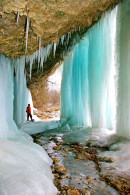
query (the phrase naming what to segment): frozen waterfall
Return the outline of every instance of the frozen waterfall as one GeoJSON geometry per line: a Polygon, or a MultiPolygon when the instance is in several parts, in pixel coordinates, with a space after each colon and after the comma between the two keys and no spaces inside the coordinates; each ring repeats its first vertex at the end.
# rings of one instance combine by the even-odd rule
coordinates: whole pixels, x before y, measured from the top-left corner
{"type": "Polygon", "coordinates": [[[130,54],[129,56],[130,48],[130,1],[126,0],[121,3],[111,11],[104,14],[100,21],[91,28],[86,34],[85,38],[79,42],[69,54],[65,57],[63,75],[62,83],[61,104],[61,117],[69,120],[71,125],[76,125],[89,127],[96,128],[104,128],[109,129],[115,131],[120,135],[127,137],[130,137],[130,102],[129,104],[130,96],[130,79],[129,75],[130,71],[130,54]]]}
{"type": "Polygon", "coordinates": [[[117,7],[114,10],[110,12],[103,16],[101,20],[93,27],[88,31],[84,39],[79,42],[76,46],[72,52],[65,58],[62,85],[61,111],[61,117],[70,119],[72,124],[75,124],[81,126],[101,127],[111,129],[115,128],[115,121],[116,101],[115,96],[116,92],[115,90],[116,84],[115,80],[116,72],[116,66],[115,68],[116,60],[115,52],[116,40],[115,42],[116,34],[116,23],[117,7]]]}
{"type": "Polygon", "coordinates": [[[36,144],[34,144],[32,138],[21,130],[17,128],[17,125],[25,120],[26,92],[26,79],[24,67],[25,59],[24,57],[20,59],[16,60],[11,60],[7,58],[3,55],[0,55],[0,107],[1,105],[0,112],[0,194],[9,194],[11,195],[16,194],[20,195],[25,194],[34,194],[41,195],[39,194],[47,195],[57,195],[57,190],[53,183],[53,176],[50,168],[52,161],[42,147],[41,147],[36,144]]]}
{"type": "Polygon", "coordinates": [[[14,96],[13,91],[14,91],[13,87],[13,80],[14,70],[13,66],[8,58],[4,57],[4,55],[0,55],[0,107],[1,105],[0,112],[0,138],[4,138],[13,137],[18,131],[17,127],[13,119],[13,100],[14,96]]]}

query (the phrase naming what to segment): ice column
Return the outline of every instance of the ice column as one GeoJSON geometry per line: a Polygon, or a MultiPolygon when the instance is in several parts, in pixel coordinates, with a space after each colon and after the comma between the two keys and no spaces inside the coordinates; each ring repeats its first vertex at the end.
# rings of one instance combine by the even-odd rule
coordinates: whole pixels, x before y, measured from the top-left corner
{"type": "Polygon", "coordinates": [[[13,97],[14,99],[13,92],[13,79],[14,69],[13,65],[12,65],[10,60],[3,55],[0,55],[0,138],[5,138],[14,137],[14,135],[18,130],[15,123],[13,119],[13,97]]]}
{"type": "Polygon", "coordinates": [[[117,25],[118,31],[117,30],[118,35],[117,40],[118,60],[119,73],[118,84],[118,97],[117,116],[117,133],[123,136],[129,137],[130,139],[130,2],[129,0],[125,0],[119,5],[118,16],[118,21],[117,25]]]}
{"type": "Polygon", "coordinates": [[[115,80],[116,70],[115,66],[116,62],[115,51],[116,41],[115,43],[116,31],[116,22],[117,8],[113,9],[115,10],[109,12],[105,15],[102,18],[97,24],[88,31],[85,38],[77,45],[75,47],[72,54],[70,54],[65,58],[62,85],[61,106],[61,117],[71,119],[71,124],[85,126],[98,127],[102,127],[112,129],[115,127],[115,113],[116,109],[115,92],[115,80]]]}
{"type": "Polygon", "coordinates": [[[15,74],[14,79],[14,119],[17,125],[21,124],[20,123],[25,121],[25,117],[26,107],[25,103],[26,89],[26,83],[25,66],[25,57],[21,57],[21,58],[14,61],[15,74]]]}

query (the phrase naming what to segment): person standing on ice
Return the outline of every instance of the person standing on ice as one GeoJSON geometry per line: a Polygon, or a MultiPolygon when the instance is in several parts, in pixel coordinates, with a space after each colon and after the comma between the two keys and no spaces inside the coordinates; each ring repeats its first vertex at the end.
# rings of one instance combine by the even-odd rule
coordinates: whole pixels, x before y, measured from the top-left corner
{"type": "Polygon", "coordinates": [[[29,121],[29,116],[31,119],[31,121],[33,121],[32,117],[30,104],[28,104],[28,106],[26,110],[27,114],[27,121],[29,121]]]}

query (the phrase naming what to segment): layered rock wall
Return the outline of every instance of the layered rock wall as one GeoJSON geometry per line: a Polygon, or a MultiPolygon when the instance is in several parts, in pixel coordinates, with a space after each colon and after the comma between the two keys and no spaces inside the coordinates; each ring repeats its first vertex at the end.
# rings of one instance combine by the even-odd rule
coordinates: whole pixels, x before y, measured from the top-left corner
{"type": "Polygon", "coordinates": [[[61,36],[67,32],[71,31],[75,29],[84,28],[89,28],[94,22],[98,20],[102,13],[111,6],[117,4],[119,0],[34,0],[5,0],[1,0],[0,5],[0,53],[2,53],[9,57],[25,55],[26,37],[26,30],[27,16],[29,19],[29,27],[28,46],[27,55],[32,53],[39,48],[39,40],[41,40],[41,46],[46,45],[53,42],[57,42],[60,36],[61,36]]]}

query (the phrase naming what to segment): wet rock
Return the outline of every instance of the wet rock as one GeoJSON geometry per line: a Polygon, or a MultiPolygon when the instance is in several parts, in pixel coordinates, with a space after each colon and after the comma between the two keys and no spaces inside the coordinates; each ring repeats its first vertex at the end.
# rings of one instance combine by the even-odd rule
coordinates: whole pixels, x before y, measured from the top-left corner
{"type": "Polygon", "coordinates": [[[54,158],[53,161],[53,163],[56,163],[60,161],[60,159],[56,158],[54,158]]]}
{"type": "Polygon", "coordinates": [[[79,195],[79,192],[77,190],[73,190],[69,189],[67,192],[67,195],[79,195]]]}
{"type": "Polygon", "coordinates": [[[110,159],[109,157],[109,162],[114,162],[115,161],[113,157],[111,157],[110,159]]]}
{"type": "Polygon", "coordinates": [[[75,180],[80,181],[80,178],[78,177],[74,177],[75,180]]]}
{"type": "Polygon", "coordinates": [[[67,152],[69,151],[69,149],[65,149],[64,147],[64,151],[67,152]]]}
{"type": "Polygon", "coordinates": [[[57,148],[57,146],[54,146],[53,149],[56,150],[57,148]]]}
{"type": "Polygon", "coordinates": [[[88,190],[84,189],[82,191],[82,195],[90,195],[90,192],[88,190]]]}
{"type": "Polygon", "coordinates": [[[88,142],[86,145],[86,146],[91,147],[92,147],[92,142],[88,142]]]}
{"type": "Polygon", "coordinates": [[[89,184],[88,181],[84,181],[83,183],[87,185],[89,184]]]}
{"type": "Polygon", "coordinates": [[[53,167],[52,169],[51,167],[52,173],[55,173],[55,169],[53,167]]]}
{"type": "Polygon", "coordinates": [[[107,158],[106,156],[104,159],[105,162],[111,162],[111,163],[115,161],[113,157],[107,158]]]}
{"type": "Polygon", "coordinates": [[[81,179],[82,180],[84,180],[83,176],[81,179]]]}
{"type": "Polygon", "coordinates": [[[60,184],[60,183],[59,179],[55,178],[54,183],[55,186],[59,186],[60,184]]]}
{"type": "Polygon", "coordinates": [[[90,176],[87,176],[86,179],[90,180],[94,180],[95,179],[90,176]]]}
{"type": "Polygon", "coordinates": [[[64,157],[68,157],[68,154],[65,154],[64,157]]]}
{"type": "Polygon", "coordinates": [[[69,190],[69,187],[68,186],[63,186],[64,190],[67,190],[65,191],[69,190]]]}
{"type": "Polygon", "coordinates": [[[124,194],[129,194],[130,190],[130,179],[128,178],[123,177],[125,176],[120,177],[122,176],[116,176],[110,175],[106,176],[108,175],[103,176],[102,174],[102,177],[104,177],[105,181],[109,184],[113,186],[119,190],[120,194],[126,195],[124,194]]]}
{"type": "Polygon", "coordinates": [[[85,160],[90,158],[90,154],[85,151],[80,151],[82,152],[78,153],[77,152],[76,159],[85,160]]]}
{"type": "Polygon", "coordinates": [[[104,159],[105,158],[102,157],[98,158],[98,161],[104,161],[104,159]]]}
{"type": "Polygon", "coordinates": [[[66,176],[66,178],[71,179],[73,177],[69,176],[66,176]]]}
{"type": "Polygon", "coordinates": [[[105,157],[99,157],[98,160],[101,161],[107,162],[111,162],[111,163],[115,161],[116,160],[112,157],[109,158],[105,157]]]}
{"type": "Polygon", "coordinates": [[[62,148],[62,146],[60,144],[57,148],[57,150],[61,150],[62,148]]]}
{"type": "Polygon", "coordinates": [[[54,146],[53,149],[56,150],[61,150],[62,148],[62,146],[60,145],[58,146],[54,146]]]}
{"type": "Polygon", "coordinates": [[[61,176],[61,179],[65,179],[66,177],[65,176],[61,176]]]}
{"type": "Polygon", "coordinates": [[[61,142],[57,142],[56,144],[57,146],[61,145],[61,142]]]}
{"type": "Polygon", "coordinates": [[[66,195],[66,191],[65,190],[61,192],[61,195],[66,195]]]}
{"type": "Polygon", "coordinates": [[[56,178],[59,178],[59,174],[54,174],[55,179],[56,178]]]}
{"type": "Polygon", "coordinates": [[[55,166],[56,173],[57,172],[60,174],[64,174],[64,176],[67,172],[67,169],[64,167],[57,164],[55,166]]]}

